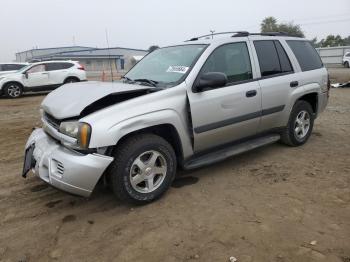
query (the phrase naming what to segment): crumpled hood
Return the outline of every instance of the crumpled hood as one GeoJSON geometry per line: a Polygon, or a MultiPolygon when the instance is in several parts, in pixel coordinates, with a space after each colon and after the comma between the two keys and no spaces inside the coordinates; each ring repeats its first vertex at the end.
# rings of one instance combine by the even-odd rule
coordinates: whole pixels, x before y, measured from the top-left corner
{"type": "Polygon", "coordinates": [[[43,110],[57,119],[63,119],[78,116],[88,106],[96,101],[101,99],[109,95],[116,95],[131,92],[135,92],[147,90],[154,88],[154,87],[145,86],[134,84],[127,84],[120,82],[102,82],[90,81],[88,82],[83,82],[68,84],[66,84],[48,94],[47,97],[43,100],[42,105],[43,110]]]}

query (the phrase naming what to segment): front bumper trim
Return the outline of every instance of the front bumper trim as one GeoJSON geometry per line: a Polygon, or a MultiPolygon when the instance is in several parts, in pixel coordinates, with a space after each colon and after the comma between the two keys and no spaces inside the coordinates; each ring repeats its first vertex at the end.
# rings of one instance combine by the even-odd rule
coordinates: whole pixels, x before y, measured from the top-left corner
{"type": "Polygon", "coordinates": [[[35,143],[35,148],[33,152],[33,156],[36,162],[33,172],[43,180],[48,183],[57,188],[70,193],[86,197],[90,196],[96,184],[106,169],[113,160],[113,157],[96,154],[82,154],[69,149],[63,146],[45,133],[43,129],[40,128],[33,131],[26,144],[26,149],[35,143]]]}

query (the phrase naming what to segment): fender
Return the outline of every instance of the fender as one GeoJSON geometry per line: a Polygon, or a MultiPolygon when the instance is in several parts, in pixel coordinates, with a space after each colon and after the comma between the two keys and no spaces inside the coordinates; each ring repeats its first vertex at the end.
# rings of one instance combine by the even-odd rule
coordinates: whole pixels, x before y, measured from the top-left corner
{"type": "Polygon", "coordinates": [[[291,94],[289,102],[289,104],[285,106],[289,109],[287,110],[285,110],[285,116],[284,118],[286,121],[283,126],[287,125],[291,111],[292,111],[293,107],[297,100],[298,100],[302,97],[308,94],[315,93],[319,96],[321,92],[321,88],[319,84],[320,83],[315,82],[313,83],[308,83],[295,89],[291,94]]]}
{"type": "Polygon", "coordinates": [[[0,90],[3,90],[6,85],[10,83],[16,83],[22,86],[23,90],[25,87],[20,81],[16,80],[9,80],[5,82],[0,85],[0,90]]]}
{"type": "Polygon", "coordinates": [[[107,130],[100,128],[98,125],[93,128],[89,147],[92,148],[109,146],[113,146],[117,144],[120,139],[129,134],[136,131],[154,126],[165,124],[172,125],[177,132],[180,140],[183,153],[183,157],[186,158],[193,154],[193,150],[192,146],[188,127],[186,121],[182,119],[178,113],[174,110],[170,109],[165,109],[163,110],[155,111],[133,117],[122,121],[113,125],[107,130]]]}

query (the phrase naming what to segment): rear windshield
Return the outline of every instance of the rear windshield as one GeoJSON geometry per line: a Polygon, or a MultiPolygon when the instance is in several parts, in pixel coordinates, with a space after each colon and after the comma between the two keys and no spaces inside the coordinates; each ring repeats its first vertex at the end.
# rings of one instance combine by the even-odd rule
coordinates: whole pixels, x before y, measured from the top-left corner
{"type": "Polygon", "coordinates": [[[323,64],[317,52],[310,42],[306,41],[291,40],[287,40],[288,45],[289,45],[297,59],[302,70],[302,71],[306,71],[318,69],[323,67],[323,64]]]}

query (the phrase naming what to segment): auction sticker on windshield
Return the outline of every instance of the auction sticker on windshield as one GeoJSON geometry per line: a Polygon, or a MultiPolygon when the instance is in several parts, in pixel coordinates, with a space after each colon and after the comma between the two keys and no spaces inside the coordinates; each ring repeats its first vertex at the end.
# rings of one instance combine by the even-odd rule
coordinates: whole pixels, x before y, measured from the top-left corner
{"type": "Polygon", "coordinates": [[[177,73],[185,74],[188,71],[189,67],[183,66],[169,66],[169,67],[166,72],[177,73]]]}

